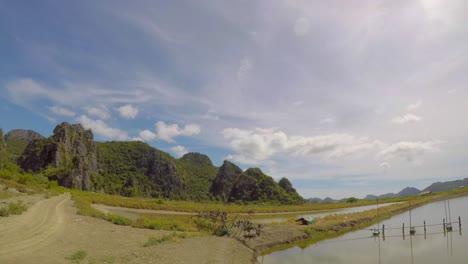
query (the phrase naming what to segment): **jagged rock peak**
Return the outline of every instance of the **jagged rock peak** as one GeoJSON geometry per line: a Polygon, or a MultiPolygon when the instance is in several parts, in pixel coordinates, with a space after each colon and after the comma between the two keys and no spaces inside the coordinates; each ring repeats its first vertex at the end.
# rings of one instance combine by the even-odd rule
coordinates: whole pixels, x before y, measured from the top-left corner
{"type": "Polygon", "coordinates": [[[66,122],[63,122],[55,127],[54,132],[53,130],[54,135],[53,136],[55,140],[60,141],[65,141],[68,135],[73,134],[77,135],[78,137],[87,141],[90,142],[94,141],[93,133],[90,129],[86,130],[81,124],[70,124],[66,122]]]}
{"type": "Polygon", "coordinates": [[[6,134],[5,137],[6,140],[9,141],[14,139],[21,140],[28,142],[28,143],[31,142],[36,139],[43,139],[44,137],[40,134],[32,130],[17,129],[13,129],[6,134]]]}
{"type": "Polygon", "coordinates": [[[296,190],[297,189],[293,188],[292,184],[287,178],[283,177],[279,182],[279,186],[283,189],[288,193],[296,192],[296,190]]]}
{"type": "Polygon", "coordinates": [[[186,154],[182,157],[180,159],[184,161],[198,165],[213,165],[212,162],[208,156],[204,154],[193,152],[191,152],[186,154]]]}
{"type": "Polygon", "coordinates": [[[97,166],[96,147],[91,130],[86,130],[79,124],[72,125],[67,123],[63,123],[54,128],[54,133],[51,137],[44,139],[36,139],[29,143],[19,161],[21,167],[26,170],[36,171],[46,169],[46,173],[49,178],[58,181],[60,185],[67,187],[85,190],[91,190],[91,177],[98,172],[97,166]]]}
{"type": "Polygon", "coordinates": [[[252,176],[263,175],[265,174],[261,171],[261,169],[259,168],[249,168],[244,172],[247,174],[252,176]]]}
{"type": "Polygon", "coordinates": [[[242,170],[237,166],[229,161],[225,160],[222,165],[219,169],[217,174],[209,191],[215,196],[222,196],[225,198],[227,198],[232,188],[234,183],[234,179],[239,175],[243,174],[242,170]]]}

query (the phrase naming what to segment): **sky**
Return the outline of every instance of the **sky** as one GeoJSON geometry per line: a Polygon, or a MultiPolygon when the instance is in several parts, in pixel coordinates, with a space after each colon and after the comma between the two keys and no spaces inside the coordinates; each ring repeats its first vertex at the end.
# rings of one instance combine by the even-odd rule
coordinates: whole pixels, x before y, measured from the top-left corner
{"type": "Polygon", "coordinates": [[[463,0],[396,0],[316,1],[312,0],[164,1],[45,1],[0,0],[0,126],[6,131],[17,128],[32,129],[48,137],[60,122],[79,123],[92,130],[97,141],[119,141],[140,140],[179,157],[188,152],[206,153],[218,167],[226,158],[243,168],[258,167],[276,179],[287,177],[303,197],[339,198],[396,192],[408,186],[423,188],[433,182],[467,178],[468,161],[468,124],[462,117],[468,113],[468,16],[468,2],[463,0]]]}

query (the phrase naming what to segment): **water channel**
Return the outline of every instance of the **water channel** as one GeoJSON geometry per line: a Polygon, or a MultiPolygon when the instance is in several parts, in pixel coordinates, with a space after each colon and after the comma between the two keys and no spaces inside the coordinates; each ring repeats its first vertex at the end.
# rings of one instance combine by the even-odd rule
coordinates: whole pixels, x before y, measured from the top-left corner
{"type": "MultiPolygon", "coordinates": [[[[368,205],[366,206],[359,206],[333,210],[328,210],[317,213],[293,213],[277,214],[277,216],[273,217],[270,214],[268,217],[255,219],[252,220],[253,222],[263,224],[267,224],[275,222],[285,222],[289,219],[297,219],[301,217],[309,218],[313,218],[324,217],[331,214],[342,214],[360,212],[376,208],[376,205],[368,205]]],[[[382,207],[391,205],[396,203],[387,203],[379,205],[382,207]]]]}
{"type": "Polygon", "coordinates": [[[444,232],[442,224],[445,217],[445,208],[444,201],[435,202],[412,210],[411,215],[412,225],[416,227],[416,235],[409,235],[409,229],[405,227],[405,233],[403,237],[402,223],[409,227],[410,212],[403,213],[381,223],[386,227],[385,236],[373,237],[369,228],[377,228],[376,224],[371,227],[346,234],[337,238],[326,240],[301,248],[296,246],[282,251],[278,251],[258,258],[258,262],[267,264],[284,263],[316,263],[339,264],[395,263],[432,264],[446,263],[453,264],[468,264],[468,236],[463,234],[464,223],[468,217],[468,197],[449,200],[450,204],[451,221],[456,223],[452,224],[453,232],[444,232]],[[458,223],[458,216],[461,216],[461,229],[458,223]],[[423,225],[426,220],[426,233],[423,225]]]}

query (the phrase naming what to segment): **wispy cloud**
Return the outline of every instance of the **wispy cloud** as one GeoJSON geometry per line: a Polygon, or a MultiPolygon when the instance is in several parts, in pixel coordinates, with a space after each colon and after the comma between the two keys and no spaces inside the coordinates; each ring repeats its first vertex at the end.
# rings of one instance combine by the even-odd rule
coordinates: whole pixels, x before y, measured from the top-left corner
{"type": "Polygon", "coordinates": [[[399,124],[415,123],[421,121],[422,119],[422,117],[416,115],[410,114],[405,114],[407,115],[399,116],[398,116],[392,119],[392,123],[399,124]]]}
{"type": "Polygon", "coordinates": [[[237,72],[237,79],[240,81],[246,79],[249,73],[253,68],[253,64],[250,58],[245,57],[241,60],[239,68],[237,72]]]}
{"type": "Polygon", "coordinates": [[[379,152],[378,156],[383,159],[387,160],[396,159],[403,159],[412,162],[420,162],[422,156],[426,155],[430,153],[434,153],[439,151],[438,145],[440,145],[441,141],[431,141],[425,142],[419,141],[417,142],[399,142],[391,145],[379,152]]]}
{"type": "Polygon", "coordinates": [[[111,116],[111,115],[107,109],[103,107],[86,107],[85,109],[89,115],[98,117],[99,118],[105,120],[105,119],[109,119],[111,116]]]}
{"type": "Polygon", "coordinates": [[[294,25],[294,33],[298,36],[304,36],[308,34],[310,27],[310,23],[309,19],[305,17],[302,17],[297,19],[294,25]]]}
{"type": "Polygon", "coordinates": [[[420,100],[416,102],[416,103],[408,105],[407,108],[408,111],[413,111],[421,107],[422,103],[422,101],[420,100]]]}
{"type": "Polygon", "coordinates": [[[50,108],[48,109],[53,113],[57,115],[62,116],[72,117],[76,115],[76,113],[66,108],[57,106],[48,107],[50,108]]]}
{"type": "Polygon", "coordinates": [[[329,160],[339,159],[367,151],[371,150],[381,145],[380,141],[372,141],[366,138],[362,137],[361,138],[346,134],[334,134],[308,137],[300,136],[288,136],[285,132],[274,129],[264,129],[244,130],[236,128],[228,128],[223,131],[224,137],[230,141],[230,145],[235,152],[227,158],[247,164],[257,164],[280,154],[306,156],[319,155],[323,158],[329,160]]]}

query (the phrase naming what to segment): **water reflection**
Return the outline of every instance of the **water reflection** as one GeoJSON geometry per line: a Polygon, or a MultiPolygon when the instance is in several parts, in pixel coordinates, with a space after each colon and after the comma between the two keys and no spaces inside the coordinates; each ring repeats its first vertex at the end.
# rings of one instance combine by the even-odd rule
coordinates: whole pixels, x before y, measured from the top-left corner
{"type": "MultiPolygon", "coordinates": [[[[281,251],[275,252],[258,260],[263,263],[330,263],[334,264],[349,263],[363,264],[370,263],[406,263],[419,264],[433,263],[466,264],[468,257],[468,237],[462,235],[462,230],[458,224],[453,224],[453,232],[446,232],[441,223],[445,215],[443,202],[437,202],[412,210],[412,221],[416,227],[416,234],[409,236],[409,228],[402,229],[402,223],[409,223],[409,213],[404,213],[381,223],[386,226],[385,232],[374,238],[368,228],[344,235],[338,238],[324,241],[308,246],[303,249],[296,247],[281,251]]],[[[461,220],[468,218],[468,198],[451,199],[450,205],[452,214],[461,216],[461,220]]]]}
{"type": "MultiPolygon", "coordinates": [[[[311,213],[287,214],[287,216],[269,217],[255,219],[251,220],[256,223],[265,224],[276,222],[285,222],[289,219],[296,219],[302,217],[306,218],[313,217],[313,218],[324,217],[331,214],[342,214],[360,212],[372,209],[375,209],[375,205],[367,205],[365,206],[351,207],[347,208],[332,210],[327,211],[318,213],[311,213]]],[[[380,208],[381,207],[392,205],[399,202],[394,203],[390,203],[380,204],[380,208]]]]}

